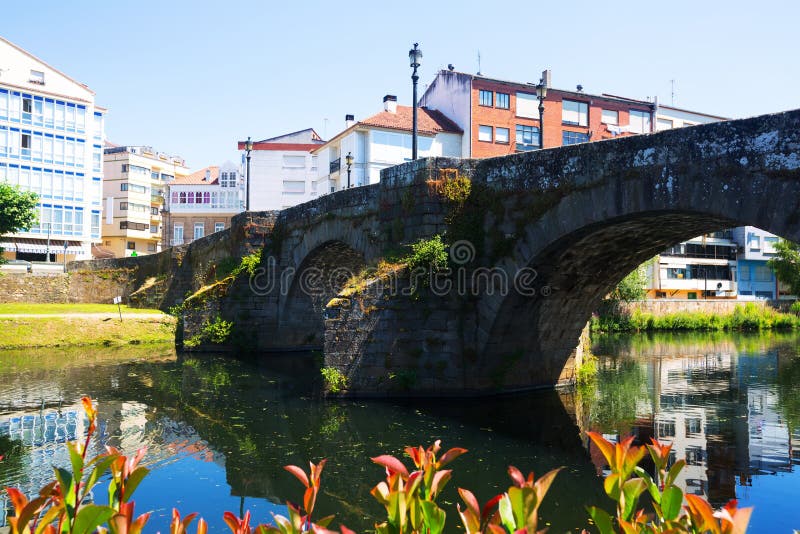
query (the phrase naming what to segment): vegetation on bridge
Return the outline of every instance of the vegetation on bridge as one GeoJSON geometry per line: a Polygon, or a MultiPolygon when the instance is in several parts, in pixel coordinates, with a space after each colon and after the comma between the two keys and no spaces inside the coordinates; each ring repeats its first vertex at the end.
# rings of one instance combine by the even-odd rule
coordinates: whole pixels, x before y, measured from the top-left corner
{"type": "MultiPolygon", "coordinates": [[[[87,433],[84,441],[67,443],[72,468],[54,467],[55,480],[44,486],[32,500],[15,488],[6,489],[14,508],[14,515],[8,519],[12,534],[86,534],[94,531],[116,534],[140,534],[149,520],[150,512],[136,516],[133,495],[150,470],[140,464],[145,454],[145,448],[128,457],[112,446],[95,458],[87,459],[87,452],[97,429],[97,409],[89,397],[81,399],[88,419],[87,433]],[[106,476],[109,480],[107,505],[95,504],[88,496],[106,476]]],[[[687,533],[738,534],[746,531],[753,508],[739,509],[734,499],[717,513],[701,496],[684,493],[676,483],[686,461],[678,460],[670,465],[671,447],[653,440],[646,447],[633,445],[633,435],[614,445],[595,432],[588,432],[588,437],[601,453],[611,470],[602,486],[615,505],[614,515],[594,505],[587,510],[599,534],[626,533],[687,533]],[[638,465],[648,453],[654,465],[653,475],[638,465]],[[647,514],[640,504],[640,500],[647,493],[653,511],[647,514]]],[[[406,447],[405,452],[415,465],[413,471],[393,455],[380,455],[370,459],[385,470],[385,478],[369,492],[386,510],[386,520],[375,524],[377,534],[441,534],[445,529],[447,513],[440,504],[442,492],[452,477],[453,470],[444,468],[468,451],[462,448],[452,448],[442,454],[439,440],[429,447],[406,447]]],[[[513,484],[481,506],[470,489],[457,488],[464,507],[457,505],[456,510],[466,534],[541,534],[539,509],[560,469],[552,470],[536,479],[531,472],[527,476],[511,465],[507,470],[513,484]]],[[[298,479],[304,488],[299,504],[286,502],[288,517],[273,514],[274,523],[250,526],[251,516],[249,510],[241,517],[226,511],[222,517],[233,534],[334,534],[354,534],[342,524],[339,531],[328,530],[335,516],[315,517],[314,512],[321,489],[321,476],[326,462],[325,458],[316,464],[311,463],[309,472],[290,464],[284,469],[298,479]]],[[[179,534],[188,533],[197,513],[182,517],[177,509],[173,509],[170,531],[179,534]]],[[[196,527],[197,534],[207,534],[207,523],[200,517],[196,527]]]]}

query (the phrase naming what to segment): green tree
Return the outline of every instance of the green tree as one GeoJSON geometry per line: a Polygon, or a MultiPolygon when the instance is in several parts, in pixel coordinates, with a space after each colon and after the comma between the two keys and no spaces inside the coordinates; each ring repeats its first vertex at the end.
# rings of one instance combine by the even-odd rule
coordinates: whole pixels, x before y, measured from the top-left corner
{"type": "Polygon", "coordinates": [[[36,208],[38,200],[38,195],[32,192],[27,192],[21,191],[18,187],[10,185],[6,183],[0,183],[0,235],[13,233],[21,229],[28,228],[36,222],[37,218],[37,213],[36,208]]]}
{"type": "Polygon", "coordinates": [[[609,295],[610,300],[618,302],[630,302],[644,299],[646,295],[647,269],[652,260],[649,261],[639,266],[625,277],[619,283],[609,295]]]}
{"type": "Polygon", "coordinates": [[[768,266],[775,271],[777,278],[781,281],[790,286],[792,294],[796,295],[800,295],[800,247],[797,243],[781,239],[775,246],[776,255],[768,261],[768,266]]]}

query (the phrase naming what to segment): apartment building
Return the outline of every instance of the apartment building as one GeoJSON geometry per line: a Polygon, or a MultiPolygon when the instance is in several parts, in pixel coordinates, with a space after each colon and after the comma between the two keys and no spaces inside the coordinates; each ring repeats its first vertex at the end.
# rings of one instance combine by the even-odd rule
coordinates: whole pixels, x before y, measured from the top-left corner
{"type": "Polygon", "coordinates": [[[178,177],[169,184],[168,205],[164,215],[168,243],[172,246],[186,244],[210,234],[230,227],[231,217],[244,209],[242,188],[243,182],[236,166],[229,161],[221,166],[211,166],[186,176],[178,177]]]}
{"type": "Polygon", "coordinates": [[[0,36],[0,180],[38,194],[38,223],[15,234],[0,237],[4,258],[37,261],[56,261],[91,258],[92,243],[100,240],[102,163],[101,165],[105,109],[95,104],[95,92],[0,36]]]}
{"type": "MultiPolygon", "coordinates": [[[[314,193],[321,194],[357,186],[379,183],[381,170],[411,160],[412,152],[413,110],[411,106],[401,106],[397,104],[397,96],[387,94],[383,99],[383,111],[357,122],[352,114],[345,117],[345,129],[311,153],[319,157],[317,182],[314,186],[314,193]],[[348,167],[348,155],[351,159],[348,167]]],[[[418,157],[461,157],[463,130],[440,111],[419,107],[418,112],[418,157]]]]}
{"type": "Polygon", "coordinates": [[[548,89],[543,101],[543,130],[539,115],[539,101],[535,83],[515,82],[449,70],[441,70],[420,99],[420,105],[443,113],[463,130],[462,157],[483,158],[539,149],[540,135],[543,135],[544,148],[549,148],[639,133],[651,133],[655,106],[649,102],[607,95],[594,95],[583,92],[581,85],[574,91],[551,88],[551,74],[549,70],[542,73],[542,82],[548,89]]]}
{"type": "MultiPolygon", "coordinates": [[[[251,153],[250,170],[250,211],[271,210],[279,210],[313,199],[317,194],[315,186],[317,174],[317,157],[311,153],[325,142],[311,127],[307,129],[253,142],[251,153]]],[[[238,149],[242,151],[242,166],[241,175],[247,179],[245,141],[238,141],[238,149]]]]}
{"type": "Polygon", "coordinates": [[[691,300],[724,298],[734,300],[737,296],[737,282],[736,272],[738,244],[733,240],[733,230],[726,230],[705,235],[674,245],[656,257],[648,267],[648,279],[647,298],[668,299],[686,299],[691,300]]]}
{"type": "Polygon", "coordinates": [[[163,232],[162,223],[168,184],[175,179],[189,175],[190,171],[182,158],[157,151],[148,146],[116,146],[109,143],[103,152],[103,191],[104,213],[102,228],[102,245],[95,250],[95,255],[119,257],[134,256],[159,252],[163,248],[162,237],[163,232]]]}
{"type": "Polygon", "coordinates": [[[789,288],[783,288],[777,279],[773,270],[768,266],[767,262],[776,255],[775,245],[780,241],[778,236],[752,226],[745,226],[732,229],[733,239],[738,246],[737,263],[737,278],[739,298],[743,300],[758,299],[777,299],[789,292],[789,288]]]}

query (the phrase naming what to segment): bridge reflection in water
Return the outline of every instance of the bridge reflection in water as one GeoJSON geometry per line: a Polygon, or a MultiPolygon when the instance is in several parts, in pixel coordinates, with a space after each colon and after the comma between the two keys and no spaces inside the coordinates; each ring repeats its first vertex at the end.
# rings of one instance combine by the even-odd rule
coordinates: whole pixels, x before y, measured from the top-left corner
{"type": "MultiPolygon", "coordinates": [[[[771,499],[757,483],[764,473],[793,477],[800,399],[791,386],[800,379],[800,362],[794,337],[708,337],[674,339],[660,337],[604,338],[597,346],[602,367],[596,384],[570,392],[546,392],[478,399],[326,402],[316,396],[318,355],[263,359],[259,364],[209,356],[176,360],[170,348],[97,349],[96,353],[53,351],[31,355],[8,352],[0,355],[0,454],[11,451],[0,465],[0,485],[19,485],[31,493],[50,476],[50,463],[69,465],[61,440],[84,432],[77,402],[84,393],[100,399],[101,435],[96,451],[107,443],[130,451],[144,444],[149,448],[147,461],[153,470],[136,495],[137,511],[154,510],[151,528],[166,530],[172,506],[184,512],[200,510],[210,523],[221,527],[221,511],[251,509],[259,522],[269,520],[269,511],[280,511],[285,500],[299,496],[298,483],[280,467],[328,457],[319,513],[337,513],[341,521],[358,531],[370,528],[382,510],[367,494],[382,474],[368,459],[380,453],[401,454],[403,446],[442,439],[445,446],[464,446],[471,451],[454,464],[454,479],[444,498],[449,503],[457,502],[456,487],[472,488],[482,500],[508,485],[507,464],[540,474],[556,466],[569,466],[559,476],[541,513],[557,532],[587,524],[580,510],[587,503],[606,503],[598,475],[605,468],[597,451],[588,449],[580,431],[595,428],[615,440],[632,433],[642,442],[652,436],[673,442],[677,458],[685,458],[689,464],[683,481],[688,489],[720,503],[737,494],[746,501],[752,495],[771,499]]],[[[771,515],[762,503],[753,520],[756,524],[771,515]]]]}

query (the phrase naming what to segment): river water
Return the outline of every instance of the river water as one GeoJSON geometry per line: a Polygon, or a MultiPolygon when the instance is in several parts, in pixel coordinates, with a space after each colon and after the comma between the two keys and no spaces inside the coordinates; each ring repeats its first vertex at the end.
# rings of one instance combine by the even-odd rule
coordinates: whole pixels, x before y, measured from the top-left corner
{"type": "MultiPolygon", "coordinates": [[[[337,513],[337,520],[358,531],[370,530],[383,511],[368,492],[382,477],[382,470],[368,459],[384,452],[401,456],[403,447],[441,439],[444,447],[461,446],[470,451],[450,465],[455,473],[440,502],[448,515],[448,531],[459,531],[456,487],[470,488],[482,502],[509,486],[507,465],[538,474],[563,465],[540,513],[554,532],[575,531],[587,525],[586,504],[612,505],[602,491],[603,458],[585,440],[582,431],[595,429],[614,441],[632,433],[640,443],[654,437],[673,443],[676,457],[688,461],[681,482],[687,491],[702,494],[718,506],[735,497],[745,506],[755,506],[750,532],[787,532],[800,527],[800,429],[800,337],[785,335],[738,336],[705,334],[609,337],[594,340],[600,368],[596,382],[569,392],[548,391],[480,399],[393,401],[325,401],[319,398],[319,356],[304,354],[265,357],[256,364],[213,354],[177,359],[171,347],[149,346],[13,352],[0,352],[0,456],[0,487],[12,485],[33,493],[52,478],[52,465],[69,465],[63,442],[81,436],[85,428],[79,399],[87,394],[99,401],[100,434],[93,451],[112,444],[128,452],[147,446],[146,464],[152,470],[135,494],[137,512],[153,511],[146,532],[166,531],[173,506],[185,513],[200,511],[214,532],[226,532],[221,513],[250,510],[256,522],[269,522],[271,512],[283,513],[285,500],[301,501],[301,485],[280,466],[328,458],[317,508],[320,514],[337,513]]],[[[7,499],[0,497],[0,526],[6,524],[7,499]]],[[[105,501],[102,488],[93,496],[98,503],[105,501]]]]}

